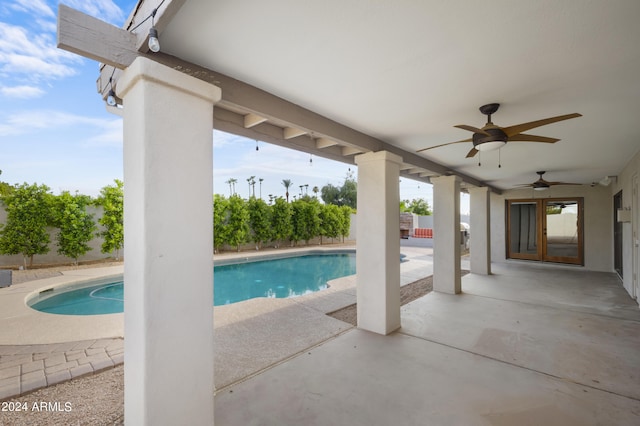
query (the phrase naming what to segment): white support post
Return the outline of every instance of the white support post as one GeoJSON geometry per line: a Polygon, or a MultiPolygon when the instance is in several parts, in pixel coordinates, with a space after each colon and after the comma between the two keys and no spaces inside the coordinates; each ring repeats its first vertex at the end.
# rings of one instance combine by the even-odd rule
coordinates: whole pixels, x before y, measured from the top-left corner
{"type": "Polygon", "coordinates": [[[357,243],[357,306],[358,328],[385,335],[397,330],[400,326],[400,272],[399,195],[399,173],[402,158],[386,151],[357,155],[354,160],[358,166],[358,188],[357,192],[358,220],[356,233],[357,243]]]}
{"type": "Polygon", "coordinates": [[[461,254],[460,243],[460,185],[461,179],[457,176],[442,176],[429,179],[433,185],[434,207],[434,219],[433,240],[434,246],[433,287],[435,291],[456,294],[461,293],[461,277],[460,258],[461,254]]]}
{"type": "Polygon", "coordinates": [[[490,193],[488,187],[477,187],[473,188],[469,188],[470,200],[470,228],[471,232],[470,241],[470,268],[472,273],[487,275],[491,274],[491,255],[490,232],[490,193]]]}
{"type": "Polygon", "coordinates": [[[142,57],[136,59],[124,72],[117,85],[118,94],[124,101],[124,179],[125,185],[124,218],[126,263],[125,270],[125,422],[132,425],[169,425],[184,424],[186,418],[190,424],[213,425],[213,259],[212,224],[213,160],[212,143],[213,105],[220,99],[221,89],[142,57]]]}

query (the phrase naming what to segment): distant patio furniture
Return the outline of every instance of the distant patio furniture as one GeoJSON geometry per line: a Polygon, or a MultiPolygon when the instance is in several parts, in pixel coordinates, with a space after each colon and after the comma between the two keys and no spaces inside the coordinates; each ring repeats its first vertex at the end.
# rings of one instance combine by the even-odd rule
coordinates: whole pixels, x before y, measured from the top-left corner
{"type": "Polygon", "coordinates": [[[12,271],[10,270],[0,270],[0,288],[5,287],[9,287],[12,283],[12,271]]]}
{"type": "Polygon", "coordinates": [[[431,228],[416,228],[414,234],[414,238],[433,238],[433,229],[431,228]]]}

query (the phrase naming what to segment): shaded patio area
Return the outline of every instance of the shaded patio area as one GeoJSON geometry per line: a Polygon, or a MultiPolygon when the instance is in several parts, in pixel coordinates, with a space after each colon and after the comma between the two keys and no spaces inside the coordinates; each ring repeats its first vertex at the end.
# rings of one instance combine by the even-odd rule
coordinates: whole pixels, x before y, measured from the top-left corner
{"type": "Polygon", "coordinates": [[[640,422],[640,311],[627,295],[614,274],[583,271],[575,268],[552,267],[512,262],[493,264],[494,276],[471,274],[462,279],[463,295],[452,295],[435,292],[402,307],[402,329],[386,337],[355,329],[239,384],[219,390],[216,396],[216,422],[223,424],[270,425],[304,424],[503,425],[520,424],[575,425],[603,424],[634,425],[640,422]]]}

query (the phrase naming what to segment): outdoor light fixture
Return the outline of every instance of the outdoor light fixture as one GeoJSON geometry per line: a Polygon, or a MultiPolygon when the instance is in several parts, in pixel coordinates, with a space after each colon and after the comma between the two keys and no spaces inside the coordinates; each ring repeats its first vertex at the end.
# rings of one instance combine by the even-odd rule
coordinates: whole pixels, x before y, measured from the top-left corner
{"type": "Polygon", "coordinates": [[[160,49],[160,44],[158,38],[158,33],[155,27],[151,27],[149,31],[149,35],[148,46],[151,51],[155,53],[157,53],[160,49]]]}
{"type": "Polygon", "coordinates": [[[108,93],[107,102],[108,105],[113,107],[117,105],[116,96],[114,90],[111,88],[108,93]]]}

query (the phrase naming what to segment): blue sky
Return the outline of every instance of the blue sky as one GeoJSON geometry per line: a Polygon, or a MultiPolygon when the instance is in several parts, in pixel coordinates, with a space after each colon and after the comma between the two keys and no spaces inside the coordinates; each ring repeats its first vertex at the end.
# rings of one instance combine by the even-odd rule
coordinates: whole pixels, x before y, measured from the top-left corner
{"type": "MultiPolygon", "coordinates": [[[[24,182],[46,184],[55,194],[65,190],[96,196],[102,187],[122,178],[122,119],[109,113],[95,89],[99,63],[56,48],[56,17],[58,1],[36,0],[9,0],[0,3],[0,160],[1,180],[12,184],[24,182]]],[[[309,155],[260,142],[256,152],[256,141],[215,131],[214,136],[214,192],[229,195],[229,185],[225,183],[229,178],[237,178],[236,190],[243,198],[248,195],[247,177],[263,178],[262,196],[267,200],[268,194],[284,196],[283,179],[290,179],[293,183],[290,195],[300,194],[300,185],[308,185],[309,194],[314,186],[321,187],[329,183],[340,186],[349,170],[356,172],[356,167],[315,157],[311,165],[309,155]]],[[[135,0],[65,0],[65,4],[120,27],[135,5],[135,0]]],[[[426,198],[432,206],[432,193],[430,185],[407,179],[401,179],[401,199],[426,198]]],[[[259,196],[259,184],[255,193],[259,196]]]]}

